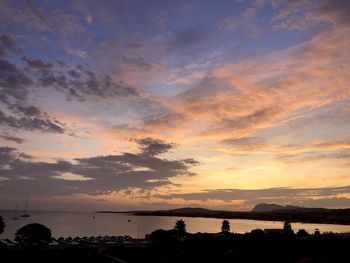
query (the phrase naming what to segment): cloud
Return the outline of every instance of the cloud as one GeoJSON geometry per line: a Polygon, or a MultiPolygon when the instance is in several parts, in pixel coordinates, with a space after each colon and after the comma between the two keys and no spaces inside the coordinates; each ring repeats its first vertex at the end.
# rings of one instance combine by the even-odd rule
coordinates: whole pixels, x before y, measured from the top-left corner
{"type": "Polygon", "coordinates": [[[33,81],[24,73],[13,64],[6,60],[0,60],[0,100],[3,102],[8,102],[11,97],[15,98],[20,100],[25,98],[28,92],[28,87],[32,85],[33,81]]]}
{"type": "Polygon", "coordinates": [[[335,159],[343,162],[350,159],[350,144],[348,136],[340,139],[317,140],[301,143],[300,144],[294,143],[289,144],[283,143],[270,142],[269,139],[261,138],[254,136],[249,136],[247,137],[227,139],[222,141],[223,147],[218,149],[218,151],[222,151],[231,155],[237,155],[241,156],[244,155],[251,156],[255,154],[263,154],[267,156],[273,156],[276,160],[289,163],[291,162],[300,163],[304,161],[307,162],[323,160],[331,160],[333,163],[335,159]]]}
{"type": "Polygon", "coordinates": [[[279,117],[280,110],[276,107],[277,108],[265,108],[259,109],[250,113],[246,115],[232,118],[227,118],[223,119],[218,123],[217,123],[211,127],[209,127],[208,131],[204,132],[204,134],[214,134],[227,133],[227,131],[232,130],[232,131],[239,130],[251,129],[262,128],[268,126],[270,122],[279,117]]]}
{"type": "Polygon", "coordinates": [[[152,65],[147,62],[146,62],[144,58],[140,56],[127,56],[123,55],[121,58],[121,60],[124,64],[129,65],[135,70],[140,71],[148,71],[152,69],[152,65]]]}
{"type": "Polygon", "coordinates": [[[217,184],[240,180],[236,185],[259,185],[263,179],[256,179],[260,174],[267,175],[263,184],[282,182],[299,185],[305,174],[316,174],[308,182],[309,186],[317,177],[326,178],[327,168],[332,175],[323,184],[344,183],[346,179],[338,179],[344,172],[340,166],[348,160],[348,148],[332,145],[317,145],[325,141],[334,141],[348,130],[349,112],[349,37],[347,1],[273,1],[273,10],[267,0],[241,4],[237,10],[230,10],[238,16],[198,16],[198,10],[208,9],[210,5],[202,3],[192,10],[195,23],[189,24],[187,19],[182,20],[172,11],[180,9],[178,4],[151,5],[143,11],[133,4],[96,4],[72,3],[76,8],[71,12],[72,5],[59,6],[60,11],[51,5],[35,2],[29,4],[0,1],[0,27],[5,34],[0,36],[0,52],[4,58],[0,62],[0,136],[4,144],[22,143],[26,138],[26,144],[17,146],[37,152],[45,162],[23,159],[14,161],[13,169],[20,174],[25,170],[36,171],[40,178],[35,173],[17,178],[14,172],[13,190],[18,179],[24,190],[38,184],[39,191],[46,192],[45,185],[50,185],[53,193],[64,194],[80,192],[96,194],[96,189],[107,192],[126,187],[156,188],[178,182],[186,184],[183,188],[202,187],[216,175],[230,174],[217,184]],[[151,138],[165,139],[186,144],[186,151],[207,162],[198,181],[186,181],[186,167],[197,163],[192,160],[166,160],[178,146],[151,138]],[[87,158],[87,151],[112,152],[111,140],[126,138],[138,138],[127,143],[138,143],[140,151],[87,158]],[[62,151],[62,156],[77,157],[74,161],[48,161],[51,155],[45,155],[42,151],[48,147],[33,131],[42,131],[59,134],[44,139],[59,145],[54,151],[62,151]],[[265,23],[272,12],[276,12],[269,25],[276,29],[289,28],[310,29],[304,32],[271,32],[265,23]],[[294,161],[301,164],[299,174],[294,176],[279,176],[292,171],[283,169],[294,161]],[[21,61],[18,57],[15,39],[19,40],[25,54],[21,61]],[[95,30],[109,24],[118,26],[106,31],[95,30]],[[245,34],[255,37],[262,32],[267,35],[254,40],[246,38],[245,34]],[[67,62],[50,59],[65,54],[67,62]],[[67,138],[71,128],[79,136],[67,138]],[[185,175],[173,180],[174,175],[184,171],[185,175]],[[51,46],[43,53],[41,46],[45,44],[51,46]],[[312,166],[316,160],[323,160],[319,166],[312,166]],[[114,188],[112,178],[117,178],[118,186],[114,188]],[[74,65],[69,61],[80,61],[83,65],[74,65]],[[225,167],[239,167],[234,171],[228,171],[225,167]],[[339,114],[332,112],[333,108],[339,108],[339,114]],[[272,41],[283,35],[282,41],[272,41]],[[127,8],[136,12],[124,12],[127,8]]]}
{"type": "Polygon", "coordinates": [[[215,70],[198,80],[193,81],[191,86],[186,90],[168,99],[162,99],[162,112],[152,111],[146,116],[142,117],[142,123],[138,126],[131,126],[151,136],[154,128],[161,128],[161,133],[166,134],[173,133],[174,137],[181,138],[188,136],[189,131],[193,139],[208,138],[215,140],[236,139],[252,136],[260,131],[284,125],[297,119],[305,119],[309,113],[314,115],[307,120],[315,122],[321,118],[320,113],[329,114],[329,107],[336,107],[341,103],[346,104],[350,97],[348,86],[348,79],[349,55],[347,51],[349,29],[341,29],[325,30],[309,40],[294,47],[272,52],[265,55],[244,59],[240,59],[222,64],[215,70]],[[336,67],[338,70],[329,70],[336,67]]]}
{"type": "Polygon", "coordinates": [[[233,31],[237,26],[237,22],[235,18],[231,17],[225,19],[220,22],[219,21],[218,28],[220,30],[229,31],[233,31]]]}
{"type": "Polygon", "coordinates": [[[58,122],[59,121],[49,119],[49,117],[44,115],[40,117],[27,117],[25,116],[17,118],[18,117],[9,116],[0,111],[0,122],[3,127],[7,127],[12,128],[17,130],[21,129],[31,131],[35,131],[37,130],[45,132],[51,132],[62,133],[65,131],[63,127],[62,123],[58,122]]]}
{"type": "Polygon", "coordinates": [[[68,48],[65,48],[61,49],[60,53],[67,56],[72,56],[79,57],[81,59],[86,59],[87,55],[85,51],[77,49],[68,48]]]}
{"type": "Polygon", "coordinates": [[[345,0],[321,0],[317,1],[309,0],[297,0],[299,1],[286,2],[280,1],[279,9],[271,21],[274,29],[281,30],[301,30],[318,26],[322,23],[328,22],[340,27],[350,23],[349,15],[350,7],[349,1],[345,0]]]}
{"type": "Polygon", "coordinates": [[[158,129],[162,128],[163,129],[171,129],[174,131],[180,128],[182,123],[180,122],[185,121],[186,117],[180,113],[173,112],[164,110],[165,111],[161,113],[157,113],[150,115],[149,115],[143,119],[143,127],[147,128],[149,130],[158,129]]]}
{"type": "MultiPolygon", "coordinates": [[[[348,81],[349,55],[347,51],[349,29],[335,29],[323,32],[311,39],[295,47],[270,53],[259,57],[253,57],[223,64],[200,82],[196,83],[190,88],[176,96],[170,104],[173,114],[179,114],[187,117],[188,121],[195,119],[197,125],[191,125],[193,131],[210,138],[235,139],[250,136],[259,131],[276,126],[293,118],[303,118],[304,113],[317,109],[329,112],[326,107],[335,107],[340,103],[345,103],[349,101],[348,81]],[[337,67],[336,71],[329,69],[337,67]]],[[[186,127],[186,123],[184,120],[179,126],[186,127]]]]}
{"type": "Polygon", "coordinates": [[[315,8],[309,12],[306,16],[313,19],[324,20],[328,20],[339,25],[344,24],[349,24],[350,22],[349,14],[350,10],[350,5],[349,1],[345,0],[324,0],[320,1],[315,2],[315,8]]]}
{"type": "Polygon", "coordinates": [[[2,1],[0,11],[0,20],[2,25],[11,26],[14,31],[18,30],[30,32],[42,32],[53,33],[62,38],[74,37],[84,32],[85,30],[84,26],[80,23],[79,19],[74,15],[60,10],[55,10],[47,11],[25,2],[19,3],[15,7],[11,1],[2,1]]]}
{"type": "Polygon", "coordinates": [[[155,139],[148,137],[149,138],[137,139],[135,140],[138,144],[142,150],[142,154],[143,153],[147,155],[155,156],[160,154],[165,153],[172,149],[174,149],[176,145],[172,143],[164,143],[163,141],[155,139]]]}
{"type": "Polygon", "coordinates": [[[93,20],[93,16],[90,14],[88,15],[87,16],[86,14],[85,19],[88,24],[92,24],[93,20]]]}
{"type": "Polygon", "coordinates": [[[238,152],[242,153],[242,151],[248,153],[246,154],[251,154],[254,150],[258,150],[268,146],[267,145],[263,138],[262,139],[257,137],[251,136],[247,136],[249,137],[245,137],[228,139],[222,141],[225,145],[229,145],[233,151],[231,152],[238,152]]]}
{"type": "Polygon", "coordinates": [[[0,57],[7,55],[10,52],[19,52],[20,50],[20,48],[16,45],[14,36],[11,34],[4,34],[0,36],[0,57]]]}
{"type": "Polygon", "coordinates": [[[62,69],[60,65],[55,64],[51,62],[45,62],[39,59],[30,59],[23,56],[22,60],[25,66],[25,69],[37,78],[36,84],[46,88],[50,87],[65,93],[70,98],[75,98],[81,100],[93,97],[99,98],[138,96],[138,92],[134,88],[130,87],[121,81],[116,81],[109,75],[102,76],[91,70],[86,70],[80,66],[81,67],[70,68],[62,69]]]}
{"type": "MultiPolygon", "coordinates": [[[[49,115],[43,112],[35,106],[26,106],[28,93],[31,87],[34,83],[30,77],[7,60],[0,60],[0,100],[1,104],[6,106],[7,109],[14,115],[10,115],[1,110],[0,111],[0,122],[2,127],[14,130],[26,130],[33,131],[38,130],[46,132],[51,132],[64,133],[64,125],[56,120],[52,119],[49,115]]],[[[35,61],[37,67],[43,67],[48,66],[39,63],[35,61]]],[[[7,136],[8,140],[11,137],[7,136]]]]}
{"type": "Polygon", "coordinates": [[[5,168],[5,169],[7,168],[6,166],[13,162],[15,160],[30,159],[30,156],[23,153],[18,152],[16,148],[10,147],[0,147],[0,165],[2,169],[5,168]]]}
{"type": "Polygon", "coordinates": [[[81,194],[109,194],[115,191],[132,187],[140,189],[153,189],[161,186],[173,184],[170,179],[179,175],[188,176],[192,176],[191,167],[199,163],[192,159],[171,160],[159,158],[158,155],[163,154],[174,148],[175,145],[151,138],[135,140],[139,146],[141,152],[135,153],[124,153],[113,155],[89,157],[90,158],[77,158],[72,162],[62,160],[50,163],[46,162],[39,162],[32,158],[18,151],[14,148],[4,147],[0,147],[0,164],[1,176],[7,180],[1,182],[0,188],[2,194],[27,193],[35,188],[35,192],[30,195],[47,196],[81,194]]]}
{"type": "Polygon", "coordinates": [[[15,142],[19,144],[23,143],[25,140],[19,137],[14,136],[7,133],[3,133],[5,134],[0,134],[0,138],[5,139],[3,140],[11,141],[15,142]]]}

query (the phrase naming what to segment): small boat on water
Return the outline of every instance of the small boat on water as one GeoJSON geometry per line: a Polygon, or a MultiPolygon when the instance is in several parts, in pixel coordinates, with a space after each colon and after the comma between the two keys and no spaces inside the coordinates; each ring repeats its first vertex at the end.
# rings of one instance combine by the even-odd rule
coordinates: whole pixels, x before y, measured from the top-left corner
{"type": "Polygon", "coordinates": [[[24,211],[23,209],[23,214],[21,216],[22,218],[26,218],[31,216],[27,213],[28,202],[28,198],[26,198],[25,202],[24,211]]]}
{"type": "Polygon", "coordinates": [[[30,215],[28,214],[22,214],[21,217],[25,218],[26,217],[30,217],[30,215]]]}
{"type": "Polygon", "coordinates": [[[18,220],[19,218],[17,214],[17,204],[14,211],[14,217],[13,215],[12,220],[18,220]]]}

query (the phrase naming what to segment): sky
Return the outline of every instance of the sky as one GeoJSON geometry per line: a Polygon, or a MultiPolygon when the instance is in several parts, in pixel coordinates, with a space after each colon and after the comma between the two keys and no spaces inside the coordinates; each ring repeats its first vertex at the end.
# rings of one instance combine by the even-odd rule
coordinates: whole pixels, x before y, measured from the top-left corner
{"type": "Polygon", "coordinates": [[[168,209],[188,206],[247,211],[259,203],[273,203],[311,207],[343,208],[350,206],[350,0],[255,0],[129,1],[117,0],[95,1],[72,0],[66,1],[0,0],[0,208],[7,209],[23,206],[25,198],[29,198],[29,209],[60,210],[135,210],[168,209]]]}

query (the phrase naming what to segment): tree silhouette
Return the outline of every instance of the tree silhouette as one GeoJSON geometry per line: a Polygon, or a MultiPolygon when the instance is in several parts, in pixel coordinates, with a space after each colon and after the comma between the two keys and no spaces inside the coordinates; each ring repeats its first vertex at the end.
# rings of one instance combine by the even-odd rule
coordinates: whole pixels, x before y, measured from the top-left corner
{"type": "Polygon", "coordinates": [[[320,231],[317,227],[314,232],[314,235],[320,235],[320,231]]]}
{"type": "Polygon", "coordinates": [[[5,224],[2,217],[0,215],[0,234],[4,232],[5,224]]]}
{"type": "Polygon", "coordinates": [[[309,233],[304,229],[299,229],[298,233],[297,231],[297,236],[300,238],[305,238],[309,237],[309,233]]]}
{"type": "Polygon", "coordinates": [[[23,242],[27,242],[31,243],[41,241],[49,242],[51,238],[51,230],[45,226],[37,223],[33,223],[24,226],[16,231],[15,238],[16,241],[23,242]]]}
{"type": "Polygon", "coordinates": [[[228,220],[223,220],[222,222],[221,231],[225,233],[231,232],[230,231],[230,224],[228,220]]]}
{"type": "Polygon", "coordinates": [[[293,233],[292,226],[291,228],[291,224],[288,220],[284,222],[284,224],[283,228],[284,232],[289,234],[292,233],[293,233]]]}
{"type": "Polygon", "coordinates": [[[186,232],[186,225],[184,220],[180,219],[181,220],[177,220],[175,224],[174,229],[178,232],[179,236],[183,236],[186,232]]]}

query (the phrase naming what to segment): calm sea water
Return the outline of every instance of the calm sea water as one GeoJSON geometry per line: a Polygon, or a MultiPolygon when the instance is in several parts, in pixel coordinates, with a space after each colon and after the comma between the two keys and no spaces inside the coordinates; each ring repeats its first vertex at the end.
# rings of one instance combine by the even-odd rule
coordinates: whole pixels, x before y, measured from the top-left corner
{"type": "MultiPolygon", "coordinates": [[[[216,233],[220,231],[222,219],[204,218],[189,218],[144,216],[135,216],[127,214],[106,214],[96,213],[94,220],[93,213],[85,212],[67,212],[45,211],[30,211],[30,218],[20,218],[16,221],[12,220],[13,215],[13,211],[0,211],[0,215],[4,218],[6,225],[4,233],[0,235],[0,239],[9,238],[13,238],[17,229],[29,223],[40,223],[45,225],[50,228],[54,237],[96,236],[113,235],[128,235],[132,237],[139,237],[141,238],[157,229],[172,229],[177,219],[184,219],[187,226],[187,231],[192,233],[201,232],[216,233]]],[[[230,219],[231,231],[238,233],[242,233],[249,232],[253,229],[278,228],[282,228],[282,222],[238,219],[230,219]]],[[[315,228],[319,228],[321,232],[350,232],[350,225],[320,224],[292,223],[292,227],[296,232],[300,229],[306,229],[310,234],[314,232],[315,228]]]]}

